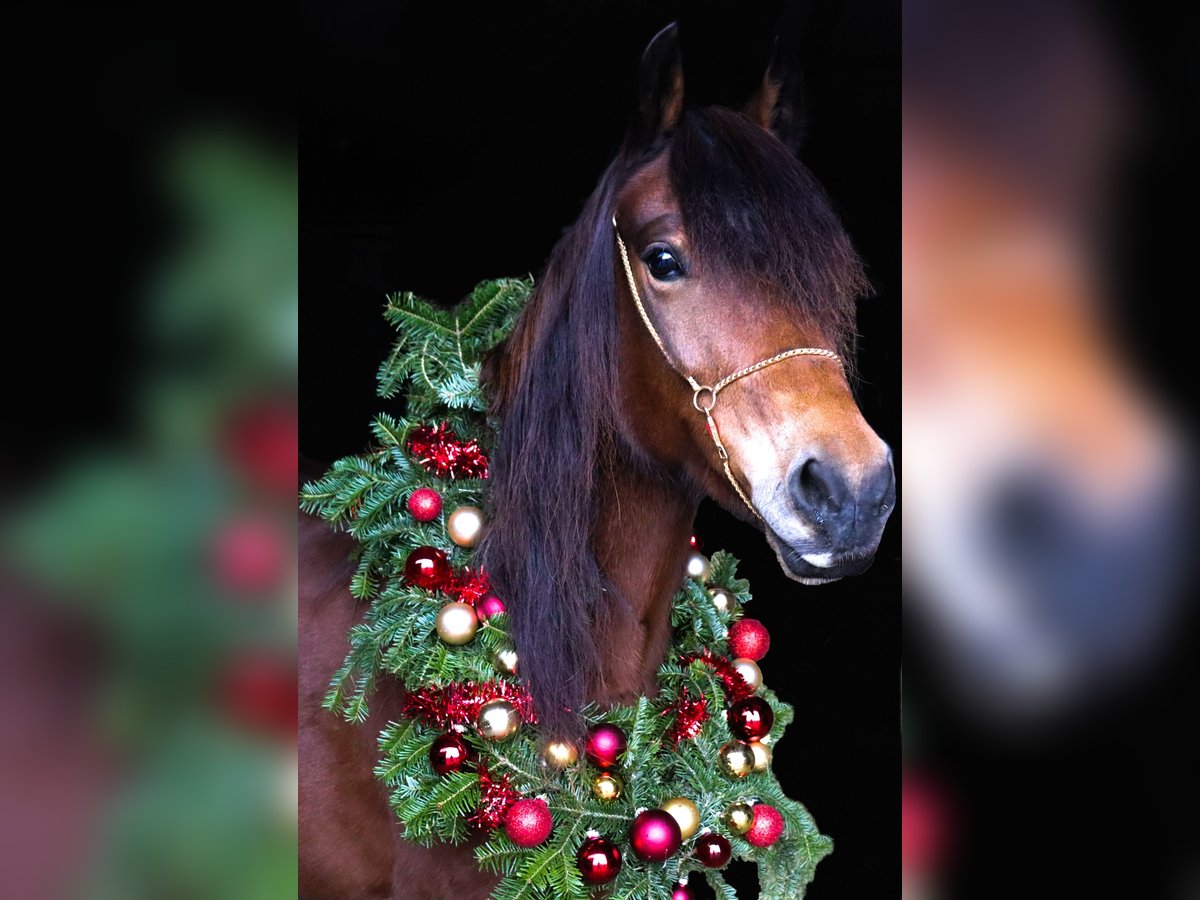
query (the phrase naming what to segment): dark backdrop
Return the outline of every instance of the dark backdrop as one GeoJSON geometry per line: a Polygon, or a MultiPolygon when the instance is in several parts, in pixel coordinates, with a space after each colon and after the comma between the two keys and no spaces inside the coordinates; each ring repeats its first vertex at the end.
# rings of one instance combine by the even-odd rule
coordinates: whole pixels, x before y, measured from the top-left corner
{"type": "MultiPolygon", "coordinates": [[[[363,1],[350,6],[315,1],[302,3],[301,168],[301,453],[322,463],[363,448],[371,415],[388,406],[374,395],[374,375],[393,335],[380,316],[385,292],[407,288],[433,300],[454,303],[482,279],[538,271],[563,228],[573,221],[623,134],[637,58],[650,36],[679,13],[675,3],[624,3],[489,5],[458,14],[450,5],[363,1]]],[[[836,845],[809,892],[812,898],[884,897],[899,894],[899,683],[900,637],[898,514],[886,532],[876,563],[865,576],[810,590],[784,578],[760,534],[706,502],[696,525],[709,550],[724,547],[739,556],[756,595],[754,609],[771,627],[774,647],[762,665],[768,682],[799,711],[777,758],[776,770],[788,793],[804,802],[836,845]]],[[[758,81],[775,20],[805,70],[808,131],[803,157],[828,190],[867,266],[877,293],[860,304],[860,402],[870,423],[899,453],[899,9],[887,0],[780,4],[722,14],[709,5],[689,5],[683,24],[689,83],[734,94],[758,81]]],[[[735,873],[750,898],[753,872],[735,873]]]]}

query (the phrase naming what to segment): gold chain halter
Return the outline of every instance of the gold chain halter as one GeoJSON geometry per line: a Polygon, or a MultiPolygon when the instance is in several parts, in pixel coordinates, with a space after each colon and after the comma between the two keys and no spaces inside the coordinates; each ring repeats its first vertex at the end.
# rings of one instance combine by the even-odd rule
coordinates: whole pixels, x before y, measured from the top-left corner
{"type": "Polygon", "coordinates": [[[720,391],[735,381],[790,358],[806,356],[827,358],[842,365],[841,357],[831,350],[820,348],[798,348],[789,350],[740,369],[710,385],[701,384],[692,376],[684,373],[668,351],[663,340],[651,320],[640,297],[625,243],[622,239],[614,215],[612,220],[617,243],[630,290],[638,312],[645,326],[670,368],[682,377],[693,390],[692,404],[696,410],[706,417],[708,430],[713,441],[727,478],[737,494],[756,518],[763,519],[742,488],[731,470],[728,453],[722,441],[712,413],[720,391]]]}

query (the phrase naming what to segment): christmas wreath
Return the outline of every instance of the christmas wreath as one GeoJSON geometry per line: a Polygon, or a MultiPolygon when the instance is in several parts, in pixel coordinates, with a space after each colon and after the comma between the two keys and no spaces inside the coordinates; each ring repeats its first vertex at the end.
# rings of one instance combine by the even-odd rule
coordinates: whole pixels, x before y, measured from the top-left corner
{"type": "Polygon", "coordinates": [[[588,898],[601,885],[610,898],[688,898],[688,878],[704,877],[722,898],[737,896],[720,871],[734,858],[758,863],[761,897],[786,900],[802,896],[817,863],[833,848],[802,805],[786,797],[770,770],[772,752],[794,712],[763,685],[757,662],[768,651],[769,635],[760,622],[742,616],[751,594],[729,553],[693,554],[673,604],[671,650],[658,672],[660,693],[624,707],[582,709],[588,732],[582,746],[546,739],[537,729],[537,713],[520,681],[520,658],[510,642],[504,603],[472,561],[472,549],[481,534],[491,430],[478,380],[480,359],[507,333],[531,292],[529,278],[483,282],[456,309],[439,309],[406,292],[389,297],[385,315],[400,335],[379,373],[380,395],[406,398],[406,418],[380,414],[373,423],[374,446],[365,453],[338,460],[323,478],[302,490],[302,507],[355,536],[361,549],[351,594],[371,603],[362,623],[351,630],[349,655],[333,680],[325,707],[361,723],[378,674],[400,677],[407,689],[403,717],[382,731],[377,775],[387,784],[407,840],[425,844],[480,840],[474,852],[480,867],[501,876],[493,898],[588,898]]]}

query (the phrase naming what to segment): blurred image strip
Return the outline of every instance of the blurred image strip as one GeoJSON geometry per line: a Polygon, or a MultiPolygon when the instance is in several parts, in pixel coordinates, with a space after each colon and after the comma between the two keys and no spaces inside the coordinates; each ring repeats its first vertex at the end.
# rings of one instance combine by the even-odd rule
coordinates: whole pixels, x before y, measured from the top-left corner
{"type": "Polygon", "coordinates": [[[9,307],[5,354],[6,421],[0,571],[0,895],[16,898],[264,898],[296,896],[296,686],[295,563],[297,282],[295,126],[289,63],[275,58],[294,17],[293,9],[262,10],[262,29],[240,11],[171,9],[172,30],[136,39],[163,24],[162,9],[55,5],[18,5],[6,18],[5,81],[24,86],[6,111],[10,173],[9,307]]]}
{"type": "Polygon", "coordinates": [[[1059,2],[974,3],[904,0],[903,365],[905,668],[904,894],[909,898],[1012,896],[1200,897],[1198,785],[1194,436],[1182,409],[1200,372],[1188,315],[1196,266],[1192,217],[1196,204],[1197,32],[1168,17],[1059,2]]]}

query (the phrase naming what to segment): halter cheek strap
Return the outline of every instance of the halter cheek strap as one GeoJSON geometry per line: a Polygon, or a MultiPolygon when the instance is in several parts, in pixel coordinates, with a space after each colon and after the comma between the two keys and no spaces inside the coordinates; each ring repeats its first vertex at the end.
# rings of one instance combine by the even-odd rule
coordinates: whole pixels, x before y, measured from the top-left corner
{"type": "Polygon", "coordinates": [[[617,244],[632,297],[642,321],[670,368],[682,377],[693,390],[692,403],[695,409],[706,418],[708,431],[713,441],[727,478],[739,497],[756,518],[762,518],[732,472],[728,452],[721,439],[713,413],[720,391],[735,381],[788,359],[805,356],[826,358],[842,365],[841,357],[831,350],[820,348],[797,348],[786,351],[738,370],[718,380],[712,385],[701,384],[692,376],[685,373],[674,360],[650,318],[639,294],[626,246],[621,237],[614,214],[613,221],[617,244]]]}

